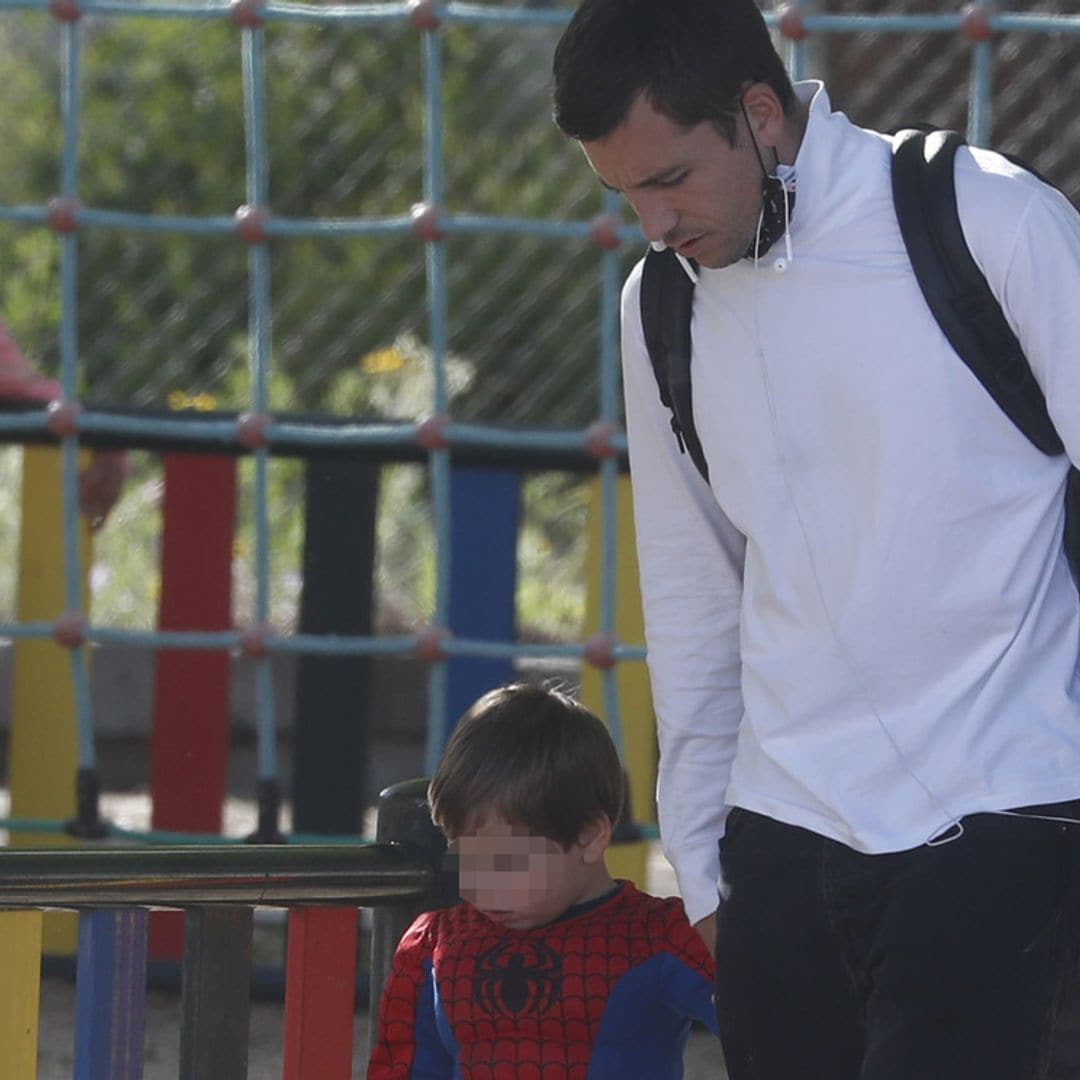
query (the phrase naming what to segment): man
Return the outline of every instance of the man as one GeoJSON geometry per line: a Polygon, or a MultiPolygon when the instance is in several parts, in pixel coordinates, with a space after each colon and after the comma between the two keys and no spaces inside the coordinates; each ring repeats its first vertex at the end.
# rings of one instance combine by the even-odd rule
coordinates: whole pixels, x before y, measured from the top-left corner
{"type": "Polygon", "coordinates": [[[627,198],[651,244],[672,247],[695,282],[692,333],[693,414],[710,472],[707,484],[674,438],[645,349],[639,310],[640,263],[624,287],[622,336],[627,423],[650,672],[661,750],[658,792],[662,836],[691,919],[716,948],[718,1018],[732,1080],[1021,1080],[1080,1076],[1074,994],[1080,951],[1080,605],[1062,548],[1063,491],[1069,460],[1080,462],[1080,219],[1061,195],[991,152],[961,150],[955,167],[959,210],[967,238],[1037,377],[1068,455],[1049,458],[1026,441],[947,343],[918,289],[896,220],[890,186],[890,140],[852,125],[816,82],[791,86],[753,0],[583,0],[555,51],[555,121],[583,147],[601,182],[627,198]]]}

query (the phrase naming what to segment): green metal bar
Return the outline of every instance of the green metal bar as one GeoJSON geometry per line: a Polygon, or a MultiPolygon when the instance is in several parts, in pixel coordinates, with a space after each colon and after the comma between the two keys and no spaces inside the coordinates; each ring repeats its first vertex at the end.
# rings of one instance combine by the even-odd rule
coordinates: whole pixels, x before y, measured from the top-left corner
{"type": "MultiPolygon", "coordinates": [[[[160,829],[141,830],[123,827],[111,822],[104,822],[103,826],[108,836],[140,845],[197,846],[214,845],[247,847],[251,842],[241,837],[160,829]]],[[[295,845],[353,845],[370,843],[369,837],[356,833],[308,833],[294,830],[285,838],[286,842],[295,845]]],[[[67,820],[53,819],[0,818],[0,830],[19,832],[36,832],[51,835],[66,835],[68,824],[67,820]]]]}

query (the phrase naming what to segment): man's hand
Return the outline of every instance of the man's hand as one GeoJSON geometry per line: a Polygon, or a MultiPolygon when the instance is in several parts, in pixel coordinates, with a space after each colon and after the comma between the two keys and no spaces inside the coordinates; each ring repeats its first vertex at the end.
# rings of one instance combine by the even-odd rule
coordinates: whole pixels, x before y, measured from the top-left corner
{"type": "Polygon", "coordinates": [[[710,955],[715,955],[716,941],[716,915],[715,912],[692,925],[701,937],[709,951],[710,955]]]}

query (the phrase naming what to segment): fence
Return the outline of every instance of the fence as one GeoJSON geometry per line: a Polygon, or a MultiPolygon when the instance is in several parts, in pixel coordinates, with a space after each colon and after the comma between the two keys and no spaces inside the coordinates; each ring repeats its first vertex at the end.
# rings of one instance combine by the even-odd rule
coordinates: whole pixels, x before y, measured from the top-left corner
{"type": "Polygon", "coordinates": [[[143,1074],[148,908],[164,906],[185,909],[179,1077],[183,1080],[243,1080],[247,1076],[253,909],[257,906],[289,907],[283,1076],[348,1079],[353,1063],[353,1019],[357,956],[357,905],[377,906],[372,949],[372,994],[378,998],[399,932],[418,911],[452,901],[454,883],[440,877],[441,840],[426,813],[423,782],[400,785],[385,793],[380,805],[380,842],[371,845],[286,847],[279,845],[54,851],[6,851],[0,861],[0,1027],[0,1076],[7,1080],[32,1080],[36,1069],[43,907],[80,909],[77,964],[74,1076],[88,1080],[140,1080],[143,1074]]]}

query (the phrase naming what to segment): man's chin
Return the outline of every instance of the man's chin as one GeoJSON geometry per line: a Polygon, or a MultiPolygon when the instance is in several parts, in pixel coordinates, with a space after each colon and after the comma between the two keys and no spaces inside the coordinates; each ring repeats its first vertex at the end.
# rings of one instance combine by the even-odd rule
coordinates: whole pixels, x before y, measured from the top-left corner
{"type": "Polygon", "coordinates": [[[745,255],[745,247],[723,246],[716,238],[707,236],[700,242],[694,255],[695,260],[699,266],[708,269],[721,269],[738,263],[745,255]]]}
{"type": "Polygon", "coordinates": [[[743,258],[742,254],[726,253],[703,253],[697,259],[699,266],[709,270],[721,269],[735,264],[743,258]]]}

